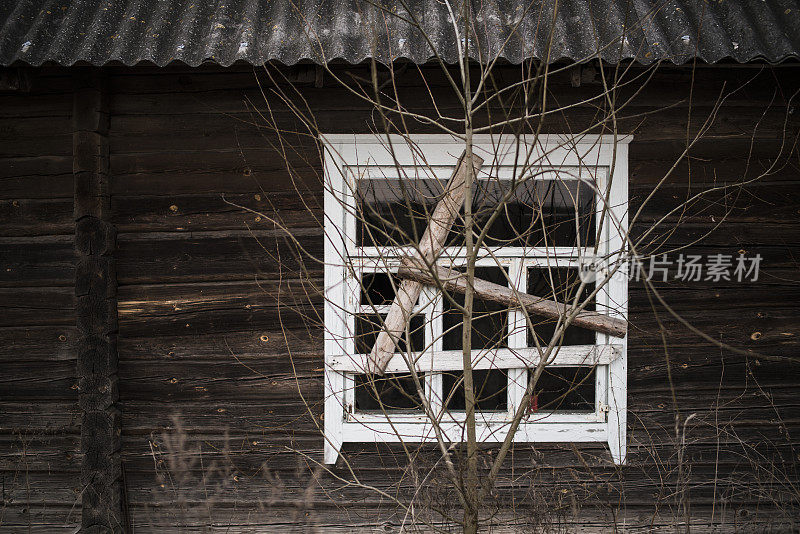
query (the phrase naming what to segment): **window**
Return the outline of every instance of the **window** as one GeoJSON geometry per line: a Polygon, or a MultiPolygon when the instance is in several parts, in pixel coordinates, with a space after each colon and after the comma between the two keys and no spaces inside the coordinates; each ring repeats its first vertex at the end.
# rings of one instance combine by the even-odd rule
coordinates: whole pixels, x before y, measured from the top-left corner
{"type": "MultiPolygon", "coordinates": [[[[393,154],[387,150],[386,138],[369,135],[326,135],[325,258],[325,463],[334,463],[344,442],[434,442],[433,426],[422,407],[426,401],[439,418],[442,432],[450,442],[462,441],[464,415],[461,314],[456,306],[463,295],[443,295],[433,287],[425,287],[413,309],[410,323],[384,376],[365,374],[368,356],[399,283],[396,274],[402,258],[412,253],[464,147],[447,136],[413,135],[414,150],[401,137],[393,138],[393,154]],[[418,376],[409,373],[409,362],[413,362],[418,376]]],[[[474,151],[485,160],[473,188],[473,209],[478,227],[487,226],[486,209],[507,198],[505,210],[489,226],[476,268],[476,277],[562,302],[575,298],[580,262],[590,257],[605,273],[618,258],[627,222],[627,137],[614,143],[607,136],[585,136],[579,140],[540,135],[528,161],[537,161],[522,181],[518,175],[517,142],[477,137],[474,151]]],[[[514,438],[518,442],[608,442],[614,462],[623,464],[626,452],[626,341],[622,339],[572,326],[565,333],[558,353],[539,378],[527,413],[514,438]]],[[[524,396],[529,373],[540,359],[537,342],[546,346],[554,331],[554,321],[531,316],[533,328],[528,329],[523,312],[476,298],[471,342],[479,440],[500,443],[506,436],[509,421],[524,396]]],[[[598,290],[593,303],[597,311],[616,317],[627,317],[627,279],[621,272],[598,290]]],[[[457,218],[438,263],[457,269],[465,267],[463,220],[457,218]]],[[[591,295],[594,286],[587,284],[586,295],[591,295]]]]}

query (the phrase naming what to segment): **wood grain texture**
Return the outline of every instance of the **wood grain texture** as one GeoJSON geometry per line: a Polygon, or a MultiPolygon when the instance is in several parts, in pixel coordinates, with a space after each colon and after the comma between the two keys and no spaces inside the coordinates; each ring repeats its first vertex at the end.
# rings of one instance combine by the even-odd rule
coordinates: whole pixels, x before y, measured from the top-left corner
{"type": "Polygon", "coordinates": [[[35,76],[30,92],[0,92],[0,290],[0,469],[0,482],[3,486],[0,530],[11,532],[75,532],[80,524],[80,416],[76,386],[76,330],[74,286],[72,144],[72,77],[63,69],[55,75],[35,76]]]}

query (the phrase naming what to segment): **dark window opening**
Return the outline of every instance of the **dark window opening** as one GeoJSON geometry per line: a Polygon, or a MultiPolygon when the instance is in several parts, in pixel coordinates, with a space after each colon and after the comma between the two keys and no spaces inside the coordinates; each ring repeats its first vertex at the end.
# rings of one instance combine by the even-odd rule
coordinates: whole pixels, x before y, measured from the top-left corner
{"type": "Polygon", "coordinates": [[[544,370],[537,381],[534,388],[534,396],[531,403],[531,412],[544,411],[595,412],[595,369],[584,367],[551,367],[544,370]]]}
{"type": "MultiPolygon", "coordinates": [[[[580,281],[578,270],[574,268],[543,268],[528,268],[527,294],[563,303],[571,304],[575,297],[580,281]]],[[[596,343],[596,335],[594,331],[570,325],[566,330],[561,345],[583,345],[596,343]]],[[[530,317],[540,344],[546,346],[554,335],[557,320],[531,315],[530,317]]],[[[594,283],[586,285],[580,296],[580,301],[585,300],[594,290],[594,283]]],[[[535,346],[533,334],[528,328],[528,346],[535,346]]],[[[590,310],[595,310],[594,298],[585,309],[590,310]]]]}
{"type": "MultiPolygon", "coordinates": [[[[479,234],[490,221],[493,214],[501,207],[487,231],[484,246],[542,247],[559,247],[593,246],[595,242],[595,201],[593,189],[587,184],[574,179],[556,180],[526,180],[521,182],[494,178],[477,181],[473,194],[473,217],[475,234],[479,234]]],[[[449,240],[451,245],[464,244],[465,227],[463,218],[458,217],[449,240]]]]}
{"type": "MultiPolygon", "coordinates": [[[[568,177],[561,179],[528,179],[521,182],[494,178],[476,180],[473,190],[473,231],[477,234],[488,224],[493,213],[501,206],[501,211],[488,228],[485,246],[569,247],[595,245],[595,194],[590,184],[568,177]]],[[[400,246],[418,243],[429,221],[430,215],[444,190],[445,182],[437,179],[411,176],[402,178],[359,179],[357,187],[357,246],[400,246]]],[[[465,228],[463,217],[458,217],[448,238],[448,245],[456,246],[464,244],[465,228]]]]}
{"type": "MultiPolygon", "coordinates": [[[[381,314],[360,314],[356,316],[356,330],[355,343],[356,353],[361,354],[367,354],[371,352],[382,326],[385,315],[381,314]]],[[[424,329],[425,315],[416,315],[411,317],[409,327],[398,344],[400,348],[396,347],[396,352],[420,352],[425,348],[424,329]]]]}
{"type": "Polygon", "coordinates": [[[364,273],[361,278],[361,290],[360,303],[363,305],[374,305],[372,306],[391,304],[395,296],[395,289],[400,282],[396,277],[388,273],[364,273]]]}
{"type": "Polygon", "coordinates": [[[359,179],[357,187],[357,246],[400,246],[418,243],[427,225],[431,214],[444,189],[444,183],[438,179],[420,178],[411,176],[403,179],[394,178],[378,179],[359,179]]]}
{"type": "MultiPolygon", "coordinates": [[[[501,304],[474,298],[471,334],[471,349],[475,350],[507,347],[508,329],[508,309],[501,304]]],[[[447,297],[443,296],[443,333],[442,341],[444,350],[460,350],[464,347],[462,341],[463,331],[463,313],[453,306],[447,297]]],[[[475,267],[475,277],[506,286],[508,282],[503,269],[499,267],[475,267]]],[[[454,301],[461,307],[464,303],[464,294],[451,294],[454,301]]]]}
{"type": "MultiPolygon", "coordinates": [[[[407,374],[387,374],[383,376],[371,374],[355,375],[355,408],[360,411],[398,410],[416,410],[421,408],[422,404],[420,396],[411,375],[407,374]]],[[[424,382],[423,375],[418,374],[421,386],[424,382]]]]}
{"type": "MultiPolygon", "coordinates": [[[[473,388],[476,401],[476,411],[505,411],[507,407],[507,392],[508,378],[507,371],[495,369],[487,370],[473,370],[473,388]]],[[[446,404],[446,409],[456,411],[462,411],[466,409],[463,378],[463,371],[449,371],[442,375],[444,402],[450,397],[450,401],[446,404]]]]}

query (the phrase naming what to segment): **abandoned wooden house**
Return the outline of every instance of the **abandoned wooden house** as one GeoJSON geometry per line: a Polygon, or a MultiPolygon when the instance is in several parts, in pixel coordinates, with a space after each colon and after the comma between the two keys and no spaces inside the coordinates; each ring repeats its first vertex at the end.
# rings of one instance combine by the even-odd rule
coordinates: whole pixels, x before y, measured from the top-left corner
{"type": "Polygon", "coordinates": [[[371,1],[15,0],[0,5],[0,532],[87,532],[470,531],[473,506],[479,531],[795,531],[800,527],[800,125],[800,3],[794,0],[645,0],[371,1]],[[472,468],[480,475],[480,501],[469,501],[472,468]]]}

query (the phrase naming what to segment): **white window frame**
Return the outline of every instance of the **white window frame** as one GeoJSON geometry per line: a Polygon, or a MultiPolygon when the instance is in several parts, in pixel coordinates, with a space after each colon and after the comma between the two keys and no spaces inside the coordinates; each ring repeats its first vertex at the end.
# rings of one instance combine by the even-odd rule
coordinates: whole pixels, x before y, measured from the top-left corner
{"type": "MultiPolygon", "coordinates": [[[[354,413],[353,375],[366,369],[366,355],[354,355],[354,315],[360,311],[358,272],[385,272],[396,269],[404,251],[356,247],[354,168],[376,179],[387,169],[395,170],[395,161],[404,166],[414,166],[419,159],[401,136],[393,137],[393,155],[386,150],[387,138],[368,134],[335,134],[321,136],[325,149],[325,303],[324,430],[325,436],[324,463],[335,463],[343,442],[427,442],[436,440],[431,424],[423,413],[390,415],[354,413]]],[[[626,463],[627,382],[627,340],[597,333],[596,345],[563,346],[551,366],[595,366],[595,412],[587,413],[538,412],[527,417],[518,427],[514,442],[607,442],[615,465],[626,463]]],[[[613,174],[608,201],[615,223],[604,223],[605,235],[597,257],[607,257],[604,270],[620,259],[609,252],[623,250],[623,237],[627,232],[628,182],[628,145],[633,136],[586,135],[577,140],[570,136],[544,135],[538,137],[531,161],[540,158],[555,170],[566,167],[586,169],[589,161],[599,189],[604,192],[613,163],[613,174]]],[[[507,435],[508,421],[524,395],[528,367],[534,367],[539,358],[536,348],[528,348],[523,313],[509,310],[509,349],[492,349],[490,358],[476,350],[475,369],[494,367],[509,370],[508,411],[477,414],[476,429],[480,442],[501,443],[507,435]]],[[[519,290],[526,292],[528,266],[577,266],[579,250],[565,247],[514,249],[505,246],[501,259],[519,290]]],[[[410,136],[413,143],[424,152],[427,168],[436,167],[435,177],[447,181],[464,144],[444,135],[419,134],[410,136]]],[[[443,351],[436,321],[426,321],[426,341],[439,340],[416,364],[419,371],[461,370],[461,351],[443,351]]],[[[596,296],[597,310],[614,317],[627,318],[628,280],[622,272],[610,279],[596,296]]],[[[475,136],[474,151],[486,160],[484,166],[496,164],[498,155],[506,153],[497,137],[475,136]]],[[[463,414],[453,412],[443,417],[439,427],[449,442],[463,441],[463,414]]],[[[441,300],[434,289],[424,289],[418,307],[434,306],[434,313],[441,312],[441,300]]],[[[386,372],[409,372],[403,358],[398,354],[390,362],[386,372]]],[[[425,373],[426,387],[441,392],[441,374],[425,373]]],[[[457,263],[464,249],[446,248],[442,256],[457,263]]],[[[498,265],[494,258],[479,259],[476,265],[498,265]]],[[[598,214],[605,202],[598,198],[598,214]]],[[[435,408],[437,400],[429,397],[435,408]]],[[[371,305],[368,314],[377,310],[371,305]]]]}

